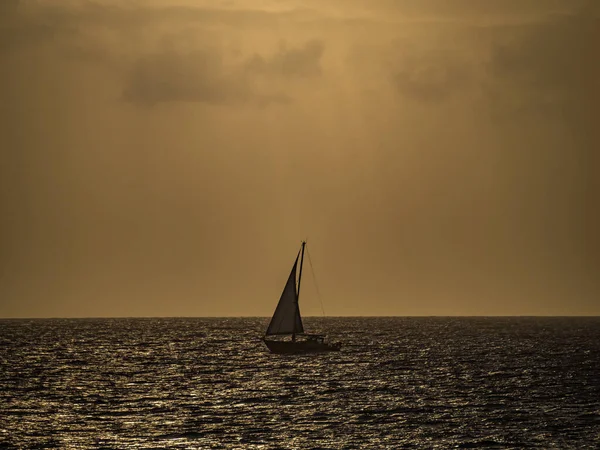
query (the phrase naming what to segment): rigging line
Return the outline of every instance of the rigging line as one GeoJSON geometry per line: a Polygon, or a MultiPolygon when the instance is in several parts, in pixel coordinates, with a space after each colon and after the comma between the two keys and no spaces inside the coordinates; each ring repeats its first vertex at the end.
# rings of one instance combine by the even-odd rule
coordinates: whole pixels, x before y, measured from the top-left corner
{"type": "Polygon", "coordinates": [[[318,298],[319,298],[320,303],[323,316],[325,316],[325,314],[322,300],[318,286],[313,266],[308,248],[305,248],[306,253],[308,257],[309,264],[311,268],[312,278],[314,282],[318,298]]]}

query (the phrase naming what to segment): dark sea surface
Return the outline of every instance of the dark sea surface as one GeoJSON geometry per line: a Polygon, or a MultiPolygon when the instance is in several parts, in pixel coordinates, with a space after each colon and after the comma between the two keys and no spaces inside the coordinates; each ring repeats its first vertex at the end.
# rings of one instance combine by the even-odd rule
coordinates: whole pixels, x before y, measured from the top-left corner
{"type": "Polygon", "coordinates": [[[326,448],[600,448],[600,318],[305,318],[305,329],[326,331],[345,345],[340,353],[287,356],[270,355],[260,340],[269,318],[168,319],[0,320],[0,448],[123,449],[296,448],[303,449],[326,448]]]}

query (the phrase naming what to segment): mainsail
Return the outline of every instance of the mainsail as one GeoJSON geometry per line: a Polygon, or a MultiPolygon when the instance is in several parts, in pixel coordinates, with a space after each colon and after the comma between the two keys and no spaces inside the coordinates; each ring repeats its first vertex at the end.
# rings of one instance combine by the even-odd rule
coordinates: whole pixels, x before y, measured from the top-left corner
{"type": "Polygon", "coordinates": [[[288,279],[283,291],[276,309],[266,332],[266,335],[280,335],[302,333],[304,331],[298,304],[298,293],[296,289],[296,272],[299,254],[295,261],[288,279]]]}

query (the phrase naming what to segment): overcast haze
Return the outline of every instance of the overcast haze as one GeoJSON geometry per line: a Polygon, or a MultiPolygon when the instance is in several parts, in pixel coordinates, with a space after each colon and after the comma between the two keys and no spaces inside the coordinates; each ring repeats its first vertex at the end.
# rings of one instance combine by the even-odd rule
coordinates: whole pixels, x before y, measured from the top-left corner
{"type": "MultiPolygon", "coordinates": [[[[179,316],[271,316],[302,240],[306,237],[327,315],[600,315],[599,125],[600,110],[600,1],[446,0],[197,1],[1,1],[0,10],[0,317],[179,316]]],[[[308,266],[300,304],[304,315],[322,314],[308,266]]]]}

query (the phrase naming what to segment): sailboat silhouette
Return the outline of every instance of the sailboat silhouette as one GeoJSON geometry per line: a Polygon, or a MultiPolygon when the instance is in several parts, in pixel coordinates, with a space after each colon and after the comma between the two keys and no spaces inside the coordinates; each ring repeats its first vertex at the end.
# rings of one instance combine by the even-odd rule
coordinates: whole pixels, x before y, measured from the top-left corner
{"type": "Polygon", "coordinates": [[[322,334],[305,334],[299,307],[299,298],[306,241],[303,241],[299,252],[293,264],[292,269],[271,320],[263,338],[264,343],[272,353],[292,354],[337,351],[341,349],[342,344],[338,342],[330,343],[326,341],[326,336],[322,334]],[[298,260],[300,260],[300,268],[297,284],[296,279],[298,260]],[[290,340],[285,338],[291,336],[290,340]]]}

